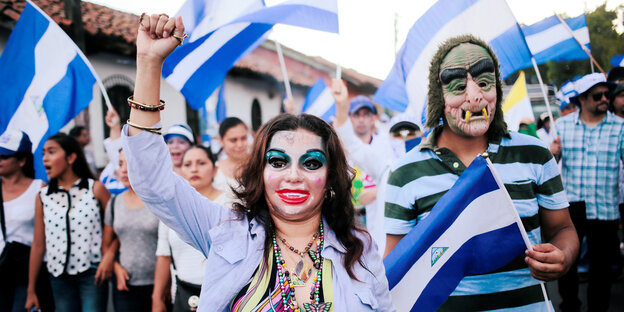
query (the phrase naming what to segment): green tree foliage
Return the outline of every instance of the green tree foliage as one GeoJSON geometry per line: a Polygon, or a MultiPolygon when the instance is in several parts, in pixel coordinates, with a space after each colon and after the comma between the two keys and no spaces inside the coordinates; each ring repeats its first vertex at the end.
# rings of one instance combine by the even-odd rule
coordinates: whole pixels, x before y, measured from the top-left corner
{"type": "MultiPolygon", "coordinates": [[[[617,16],[616,10],[607,10],[605,3],[591,12],[586,12],[587,21],[590,37],[590,44],[592,54],[596,60],[605,71],[609,71],[612,67],[609,62],[612,57],[617,54],[624,54],[624,34],[618,34],[613,23],[617,16]]],[[[544,82],[549,84],[554,83],[559,86],[564,82],[576,76],[588,74],[591,70],[589,60],[582,60],[580,61],[556,62],[549,62],[539,66],[544,82]]],[[[526,69],[527,80],[531,81],[536,79],[533,69],[526,69]]],[[[594,71],[598,71],[597,67],[594,71]]]]}

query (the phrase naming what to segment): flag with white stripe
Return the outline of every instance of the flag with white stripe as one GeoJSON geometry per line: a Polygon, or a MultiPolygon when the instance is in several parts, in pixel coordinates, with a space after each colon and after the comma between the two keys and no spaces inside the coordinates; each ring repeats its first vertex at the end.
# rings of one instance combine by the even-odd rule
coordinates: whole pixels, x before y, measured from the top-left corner
{"type": "Polygon", "coordinates": [[[525,74],[522,70],[520,74],[503,103],[502,107],[505,121],[507,124],[509,130],[514,131],[518,131],[521,120],[527,117],[534,121],[535,119],[528,93],[526,85],[525,74]]]}
{"type": "Polygon", "coordinates": [[[336,114],[336,105],[331,90],[320,77],[315,84],[309,89],[302,108],[302,112],[316,116],[330,123],[336,114]]]}
{"type": "Polygon", "coordinates": [[[611,65],[614,67],[624,67],[624,55],[615,55],[610,61],[611,65]]]}
{"type": "Polygon", "coordinates": [[[511,11],[504,0],[439,0],[420,18],[416,22],[410,30],[405,42],[398,54],[393,69],[377,91],[374,98],[376,102],[390,109],[402,112],[409,108],[410,112],[419,120],[423,120],[427,93],[429,67],[431,59],[437,50],[440,44],[449,38],[465,34],[471,34],[489,43],[498,57],[500,64],[501,74],[504,78],[518,70],[531,66],[531,56],[520,29],[511,11]]]}
{"type": "Polygon", "coordinates": [[[246,14],[194,41],[186,43],[177,49],[165,60],[162,75],[171,85],[183,94],[192,108],[196,109],[202,106],[215,89],[221,84],[230,68],[239,60],[261,43],[263,36],[276,24],[284,24],[338,33],[337,4],[336,0],[291,0],[283,3],[253,11],[246,14]]]}
{"type": "Polygon", "coordinates": [[[185,30],[189,35],[189,41],[193,41],[211,32],[220,26],[225,24],[244,14],[264,7],[264,0],[239,0],[235,1],[213,0],[187,0],[180,9],[176,15],[182,16],[185,26],[185,30]]]}
{"type": "Polygon", "coordinates": [[[577,38],[590,52],[590,38],[586,20],[585,14],[572,18],[565,19],[565,22],[574,33],[574,37],[555,15],[534,24],[522,27],[528,47],[535,58],[537,64],[542,64],[552,60],[556,62],[589,59],[589,57],[583,50],[577,41],[577,38]]]}
{"type": "Polygon", "coordinates": [[[47,179],[42,160],[42,147],[48,137],[55,134],[81,111],[87,107],[93,98],[93,87],[98,79],[95,72],[82,52],[60,27],[39,8],[28,0],[26,5],[10,36],[0,59],[0,92],[3,96],[3,108],[0,112],[0,133],[9,128],[21,130],[27,133],[32,141],[36,173],[37,178],[47,179]]]}
{"type": "Polygon", "coordinates": [[[575,88],[574,82],[569,80],[564,83],[556,94],[556,98],[560,101],[560,108],[562,109],[566,106],[570,104],[570,98],[574,97],[578,95],[578,93],[575,88]]]}
{"type": "Polygon", "coordinates": [[[447,298],[465,276],[482,274],[501,268],[526,250],[529,242],[520,218],[505,187],[497,176],[490,161],[478,156],[464,172],[453,186],[436,204],[429,215],[421,221],[407,234],[384,260],[385,267],[393,302],[398,311],[435,311],[447,298]]]}

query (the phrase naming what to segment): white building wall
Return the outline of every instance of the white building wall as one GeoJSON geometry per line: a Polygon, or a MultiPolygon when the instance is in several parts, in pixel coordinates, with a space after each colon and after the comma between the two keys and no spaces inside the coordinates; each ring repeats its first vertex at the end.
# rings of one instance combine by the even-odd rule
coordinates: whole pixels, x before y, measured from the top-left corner
{"type": "MultiPolygon", "coordinates": [[[[102,101],[102,94],[98,84],[94,88],[94,97],[89,106],[89,119],[91,139],[91,144],[87,148],[91,148],[95,156],[97,166],[101,167],[105,166],[108,160],[105,153],[103,145],[104,135],[104,118],[106,111],[103,110],[102,101]]],[[[106,53],[98,53],[87,56],[99,77],[102,81],[113,75],[123,75],[133,81],[136,79],[136,63],[133,58],[106,53]]],[[[161,114],[163,127],[166,129],[169,125],[178,122],[186,122],[186,116],[185,101],[183,96],[163,79],[161,79],[161,98],[166,101],[165,109],[161,114]]],[[[74,125],[71,121],[63,130],[67,132],[74,125]]]]}

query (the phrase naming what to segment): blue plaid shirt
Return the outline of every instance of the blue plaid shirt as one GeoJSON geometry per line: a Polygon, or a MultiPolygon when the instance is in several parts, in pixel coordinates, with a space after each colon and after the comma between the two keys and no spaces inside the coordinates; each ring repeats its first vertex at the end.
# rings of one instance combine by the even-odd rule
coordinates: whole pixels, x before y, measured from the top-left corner
{"type": "Polygon", "coordinates": [[[556,126],[561,138],[562,148],[562,176],[569,202],[584,201],[586,206],[587,219],[596,220],[615,220],[619,219],[618,205],[620,196],[619,179],[620,162],[623,158],[624,152],[624,120],[609,112],[601,122],[591,129],[579,119],[579,111],[556,120],[556,126]]]}

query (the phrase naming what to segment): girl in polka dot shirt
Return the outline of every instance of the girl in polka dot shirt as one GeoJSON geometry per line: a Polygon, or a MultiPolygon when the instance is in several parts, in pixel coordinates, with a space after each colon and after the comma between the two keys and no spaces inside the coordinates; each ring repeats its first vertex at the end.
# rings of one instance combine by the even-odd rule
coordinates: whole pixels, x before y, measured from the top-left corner
{"type": "Polygon", "coordinates": [[[64,134],[60,133],[48,139],[43,147],[43,163],[50,180],[49,184],[41,189],[36,200],[34,236],[31,252],[29,282],[26,308],[39,307],[35,291],[35,281],[45,253],[49,275],[56,307],[58,311],[105,311],[107,296],[107,283],[103,283],[111,276],[113,257],[105,253],[111,242],[102,242],[102,224],[103,210],[111,195],[101,183],[93,178],[78,142],[64,134]]]}

